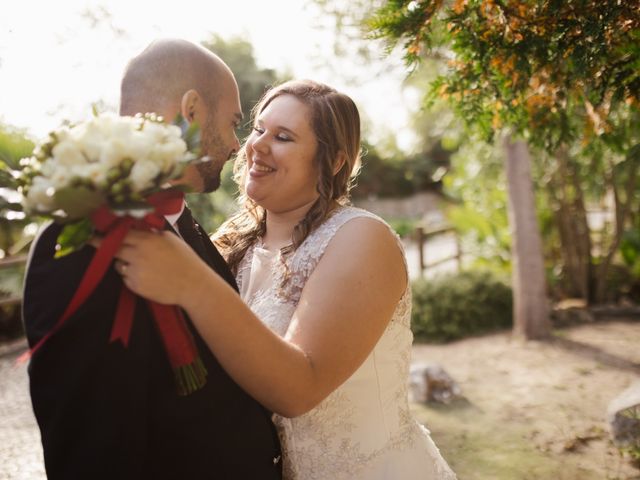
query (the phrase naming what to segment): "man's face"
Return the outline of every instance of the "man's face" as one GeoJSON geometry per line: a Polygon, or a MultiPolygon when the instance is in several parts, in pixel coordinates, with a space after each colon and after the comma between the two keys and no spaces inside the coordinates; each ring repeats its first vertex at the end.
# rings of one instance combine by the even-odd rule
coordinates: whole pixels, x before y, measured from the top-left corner
{"type": "Polygon", "coordinates": [[[230,159],[236,153],[240,146],[236,131],[240,124],[242,117],[238,90],[235,81],[226,89],[227,93],[219,97],[214,109],[209,109],[202,121],[201,138],[201,154],[209,157],[209,161],[195,165],[202,187],[199,191],[206,192],[212,192],[220,186],[221,172],[226,161],[230,159]]]}

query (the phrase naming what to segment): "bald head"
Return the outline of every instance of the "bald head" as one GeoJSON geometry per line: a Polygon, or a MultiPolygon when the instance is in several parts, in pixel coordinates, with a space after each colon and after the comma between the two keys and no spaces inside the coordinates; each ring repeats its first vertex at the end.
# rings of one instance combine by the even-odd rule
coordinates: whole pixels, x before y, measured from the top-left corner
{"type": "Polygon", "coordinates": [[[213,109],[219,97],[226,94],[231,85],[235,86],[233,75],[227,65],[217,56],[201,46],[180,39],[165,39],[154,41],[140,54],[131,60],[127,66],[121,84],[120,115],[133,115],[137,113],[155,112],[170,120],[181,110],[181,102],[184,94],[190,90],[196,90],[208,107],[213,109]]]}

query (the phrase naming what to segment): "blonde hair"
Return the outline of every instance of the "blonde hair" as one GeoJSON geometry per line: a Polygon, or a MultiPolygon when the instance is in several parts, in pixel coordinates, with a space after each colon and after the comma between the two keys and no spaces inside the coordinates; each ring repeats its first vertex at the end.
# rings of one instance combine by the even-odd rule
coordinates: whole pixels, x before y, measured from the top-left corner
{"type": "MultiPolygon", "coordinates": [[[[291,95],[309,107],[311,119],[311,126],[317,138],[317,149],[314,160],[315,166],[319,174],[317,185],[319,197],[302,220],[294,229],[291,245],[281,250],[282,258],[296,250],[313,230],[319,226],[330,214],[336,205],[346,205],[349,201],[349,192],[360,164],[360,117],[354,102],[347,96],[326,85],[309,80],[287,81],[266,92],[252,111],[252,121],[276,98],[283,95],[291,95]],[[345,160],[338,170],[334,172],[341,160],[345,160]]],[[[266,230],[266,211],[247,196],[244,187],[247,171],[246,142],[238,154],[234,169],[234,178],[239,186],[239,203],[242,209],[222,225],[214,237],[214,241],[227,261],[233,273],[236,274],[238,265],[251,245],[264,235],[266,230]]]]}

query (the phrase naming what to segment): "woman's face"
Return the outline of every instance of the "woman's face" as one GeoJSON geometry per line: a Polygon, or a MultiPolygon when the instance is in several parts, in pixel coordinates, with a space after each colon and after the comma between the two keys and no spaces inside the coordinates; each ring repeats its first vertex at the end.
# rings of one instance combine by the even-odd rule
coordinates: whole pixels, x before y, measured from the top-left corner
{"type": "Polygon", "coordinates": [[[316,200],[319,195],[317,191],[318,173],[314,160],[317,148],[317,139],[311,125],[311,115],[308,107],[294,96],[286,94],[277,97],[257,116],[253,130],[246,142],[247,170],[245,181],[245,191],[250,198],[268,211],[276,213],[283,213],[297,209],[316,200]]]}

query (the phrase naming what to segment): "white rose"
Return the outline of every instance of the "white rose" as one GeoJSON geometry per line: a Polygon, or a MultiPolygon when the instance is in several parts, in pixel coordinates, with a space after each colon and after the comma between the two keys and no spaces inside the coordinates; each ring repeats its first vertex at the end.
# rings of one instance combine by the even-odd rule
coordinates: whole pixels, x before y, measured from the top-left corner
{"type": "Polygon", "coordinates": [[[116,136],[107,140],[102,144],[102,148],[100,154],[100,162],[106,168],[118,166],[127,155],[126,143],[116,136]]]}
{"type": "Polygon", "coordinates": [[[182,131],[181,128],[175,125],[167,125],[167,128],[168,136],[171,140],[176,139],[181,139],[182,135],[182,131]]]}
{"type": "Polygon", "coordinates": [[[71,140],[63,140],[55,145],[52,150],[52,155],[60,165],[70,166],[86,164],[86,160],[78,144],[71,140]]]}
{"type": "Polygon", "coordinates": [[[43,162],[41,166],[40,174],[45,177],[49,177],[50,178],[55,172],[58,167],[57,163],[56,163],[55,159],[51,158],[49,158],[43,162]]]}
{"type": "Polygon", "coordinates": [[[29,211],[36,211],[47,212],[52,210],[53,206],[53,195],[55,190],[51,183],[46,179],[42,177],[35,177],[26,197],[24,198],[23,203],[24,207],[29,211]]]}
{"type": "Polygon", "coordinates": [[[113,133],[114,125],[118,122],[120,118],[110,113],[103,113],[97,117],[93,117],[87,124],[90,125],[90,128],[95,128],[101,132],[106,137],[110,137],[113,133]]]}
{"type": "Polygon", "coordinates": [[[129,135],[131,131],[135,130],[137,128],[138,124],[134,118],[127,116],[121,116],[109,115],[110,122],[111,128],[111,134],[115,136],[124,136],[129,135]]]}
{"type": "Polygon", "coordinates": [[[152,161],[143,159],[135,161],[129,177],[134,191],[139,192],[155,185],[153,181],[161,171],[159,166],[152,161]]]}
{"type": "Polygon", "coordinates": [[[149,142],[149,140],[141,131],[134,131],[127,139],[124,145],[125,152],[124,155],[129,158],[135,160],[143,159],[148,156],[153,146],[153,144],[149,142]]]}
{"type": "Polygon", "coordinates": [[[180,162],[185,157],[186,151],[186,145],[183,140],[179,139],[157,145],[154,149],[154,158],[162,168],[163,172],[167,172],[173,170],[174,165],[180,162]]]}
{"type": "Polygon", "coordinates": [[[146,122],[143,131],[148,140],[151,144],[164,142],[168,135],[169,131],[166,125],[153,122],[146,122]]]}
{"type": "Polygon", "coordinates": [[[103,164],[94,163],[78,167],[74,169],[74,176],[89,180],[96,187],[100,187],[106,180],[106,176],[107,170],[103,164]]]}
{"type": "MultiPolygon", "coordinates": [[[[57,164],[55,169],[52,173],[47,179],[55,190],[58,190],[67,187],[73,177],[73,169],[65,167],[57,164]]],[[[33,181],[37,180],[38,176],[33,181]]]]}
{"type": "Polygon", "coordinates": [[[78,132],[79,134],[77,140],[86,156],[91,162],[95,162],[99,161],[103,145],[106,140],[104,133],[96,123],[91,122],[84,125],[83,129],[78,132]]]}

